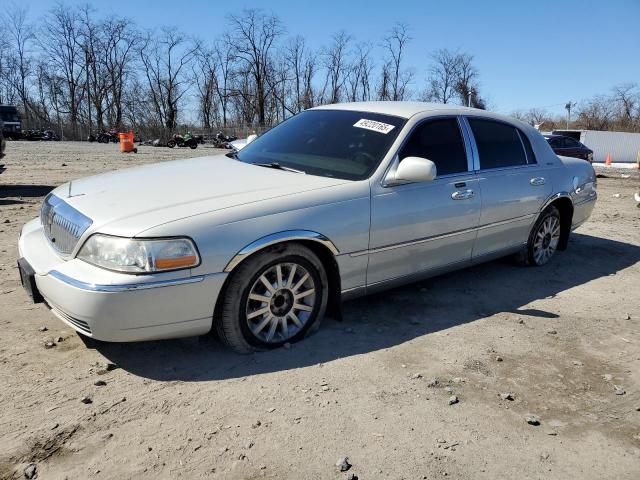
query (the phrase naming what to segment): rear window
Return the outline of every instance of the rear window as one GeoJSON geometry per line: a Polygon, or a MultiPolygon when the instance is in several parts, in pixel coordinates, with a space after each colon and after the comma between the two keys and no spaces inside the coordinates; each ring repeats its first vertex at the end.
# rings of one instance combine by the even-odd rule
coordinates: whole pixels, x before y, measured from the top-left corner
{"type": "Polygon", "coordinates": [[[468,120],[475,139],[478,151],[481,169],[490,169],[526,165],[527,163],[524,149],[518,133],[517,129],[507,124],[490,120],[469,118],[468,120]]]}

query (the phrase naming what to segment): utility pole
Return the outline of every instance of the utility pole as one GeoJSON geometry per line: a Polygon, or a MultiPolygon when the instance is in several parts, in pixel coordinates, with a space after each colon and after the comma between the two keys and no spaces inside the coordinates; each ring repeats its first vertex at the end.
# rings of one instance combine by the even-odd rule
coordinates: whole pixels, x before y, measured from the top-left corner
{"type": "Polygon", "coordinates": [[[569,125],[571,120],[571,109],[577,104],[574,102],[570,101],[565,105],[565,109],[567,110],[567,115],[566,128],[569,129],[569,125]]]}

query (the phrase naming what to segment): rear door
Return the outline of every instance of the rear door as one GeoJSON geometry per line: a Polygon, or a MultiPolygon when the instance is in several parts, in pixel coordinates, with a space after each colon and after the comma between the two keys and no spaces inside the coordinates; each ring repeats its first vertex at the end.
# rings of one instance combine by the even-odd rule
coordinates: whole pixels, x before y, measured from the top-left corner
{"type": "Polygon", "coordinates": [[[453,116],[426,119],[412,130],[398,153],[399,163],[406,157],[415,156],[431,160],[436,164],[437,176],[433,181],[390,186],[372,184],[370,247],[367,285],[371,286],[389,280],[427,271],[470,260],[480,213],[481,200],[471,156],[467,157],[467,150],[458,117],[453,116]]]}
{"type": "Polygon", "coordinates": [[[473,253],[474,258],[500,252],[526,243],[531,226],[544,202],[550,196],[552,189],[548,168],[537,163],[531,144],[525,133],[508,123],[495,120],[475,117],[465,117],[475,146],[477,175],[482,198],[482,207],[477,236],[473,253]]]}

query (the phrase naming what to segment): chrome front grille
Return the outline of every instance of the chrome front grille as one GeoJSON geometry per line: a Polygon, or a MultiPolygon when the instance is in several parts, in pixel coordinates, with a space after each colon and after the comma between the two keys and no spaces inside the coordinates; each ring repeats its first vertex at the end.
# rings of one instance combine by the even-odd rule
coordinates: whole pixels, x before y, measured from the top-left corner
{"type": "Polygon", "coordinates": [[[42,206],[40,218],[44,229],[45,235],[52,247],[62,255],[67,255],[71,254],[81,236],[87,229],[92,224],[92,220],[87,217],[58,197],[50,193],[45,199],[42,206]]]}

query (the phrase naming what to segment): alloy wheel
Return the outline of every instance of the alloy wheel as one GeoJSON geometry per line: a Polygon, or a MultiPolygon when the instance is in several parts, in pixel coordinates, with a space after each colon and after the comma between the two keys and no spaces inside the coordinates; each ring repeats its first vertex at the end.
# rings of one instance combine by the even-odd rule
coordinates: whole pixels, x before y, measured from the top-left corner
{"type": "Polygon", "coordinates": [[[536,234],[533,246],[533,259],[537,265],[543,265],[552,257],[556,250],[560,239],[560,222],[558,217],[550,215],[540,225],[536,234]]]}
{"type": "Polygon", "coordinates": [[[269,266],[257,277],[250,290],[246,302],[246,319],[249,329],[258,340],[267,343],[278,343],[286,341],[296,335],[310,319],[316,302],[316,287],[314,277],[301,264],[288,262],[269,266]]]}

